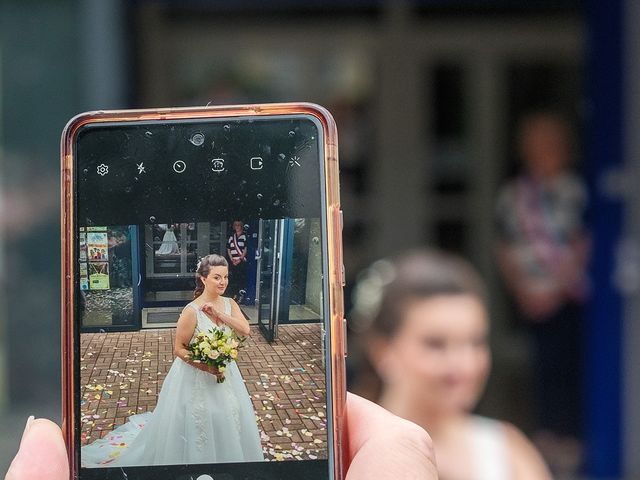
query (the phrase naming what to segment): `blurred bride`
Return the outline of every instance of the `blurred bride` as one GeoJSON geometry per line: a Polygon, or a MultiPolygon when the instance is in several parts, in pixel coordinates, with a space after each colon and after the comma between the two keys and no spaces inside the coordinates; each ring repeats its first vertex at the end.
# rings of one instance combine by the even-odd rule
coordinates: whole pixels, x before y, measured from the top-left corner
{"type": "Polygon", "coordinates": [[[513,425],[472,413],[484,389],[490,371],[489,324],[484,288],[481,281],[470,265],[456,257],[436,252],[414,252],[393,260],[385,260],[374,263],[359,281],[355,289],[353,327],[362,340],[362,363],[354,392],[371,398],[393,413],[420,425],[430,433],[434,443],[440,480],[549,480],[550,475],[541,457],[526,437],[513,425]]]}

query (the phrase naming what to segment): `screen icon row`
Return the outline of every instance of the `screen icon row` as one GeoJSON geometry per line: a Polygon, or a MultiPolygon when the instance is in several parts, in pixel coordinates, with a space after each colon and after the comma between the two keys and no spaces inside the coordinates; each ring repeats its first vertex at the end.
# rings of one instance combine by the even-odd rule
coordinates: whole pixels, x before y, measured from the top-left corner
{"type": "MultiPolygon", "coordinates": [[[[211,169],[213,172],[220,173],[226,171],[225,163],[225,159],[221,158],[215,158],[210,161],[211,169]]],[[[251,157],[250,162],[250,166],[251,170],[262,170],[264,166],[264,161],[262,157],[251,157]]],[[[185,161],[181,160],[177,160],[172,164],[172,168],[175,173],[182,174],[187,170],[187,165],[185,161]]],[[[109,174],[109,165],[102,163],[96,167],[96,172],[101,176],[105,176],[109,174]]],[[[288,163],[290,167],[300,167],[301,165],[299,156],[295,156],[290,157],[288,163]]],[[[138,174],[147,174],[145,163],[144,162],[136,163],[138,174]]]]}

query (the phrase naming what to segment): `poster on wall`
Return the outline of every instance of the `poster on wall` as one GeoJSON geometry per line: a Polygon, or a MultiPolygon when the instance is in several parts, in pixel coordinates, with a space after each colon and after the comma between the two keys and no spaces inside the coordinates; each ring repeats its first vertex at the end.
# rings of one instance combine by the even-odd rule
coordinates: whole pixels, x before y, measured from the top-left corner
{"type": "Polygon", "coordinates": [[[102,232],[87,232],[86,237],[86,244],[88,259],[90,262],[97,261],[104,262],[108,261],[108,240],[107,231],[102,232]]]}
{"type": "Polygon", "coordinates": [[[89,266],[88,270],[89,285],[91,290],[107,290],[110,288],[109,279],[109,266],[108,262],[91,262],[87,265],[89,266]]]}
{"type": "MultiPolygon", "coordinates": [[[[87,254],[86,233],[81,232],[79,238],[79,258],[80,262],[86,262],[87,260],[87,254]]],[[[85,266],[85,271],[86,269],[86,264],[85,266]]]]}
{"type": "Polygon", "coordinates": [[[80,278],[80,289],[83,290],[87,290],[89,289],[89,285],[88,270],[87,263],[80,263],[80,272],[79,270],[80,278]]]}

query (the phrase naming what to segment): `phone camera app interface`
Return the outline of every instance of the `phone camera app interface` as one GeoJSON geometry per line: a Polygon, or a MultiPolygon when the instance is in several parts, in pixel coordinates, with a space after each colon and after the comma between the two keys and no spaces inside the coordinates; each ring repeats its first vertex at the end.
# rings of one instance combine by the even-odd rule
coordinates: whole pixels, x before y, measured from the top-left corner
{"type": "Polygon", "coordinates": [[[158,478],[159,471],[196,478],[207,473],[213,478],[240,478],[258,470],[266,478],[328,478],[330,410],[327,406],[326,294],[322,196],[321,127],[309,117],[189,122],[96,124],[83,128],[77,136],[76,261],[76,426],[81,478],[128,474],[130,478],[158,478]]]}

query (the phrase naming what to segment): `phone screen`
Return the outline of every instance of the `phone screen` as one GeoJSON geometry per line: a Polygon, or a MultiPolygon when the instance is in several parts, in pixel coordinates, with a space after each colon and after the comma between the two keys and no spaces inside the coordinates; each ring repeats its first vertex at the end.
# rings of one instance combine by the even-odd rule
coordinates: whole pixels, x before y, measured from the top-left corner
{"type": "Polygon", "coordinates": [[[75,449],[80,478],[219,480],[293,478],[328,479],[333,464],[330,391],[332,372],[325,333],[329,329],[326,224],[322,125],[311,115],[95,123],[82,126],[75,138],[75,278],[74,367],[75,449]]]}

